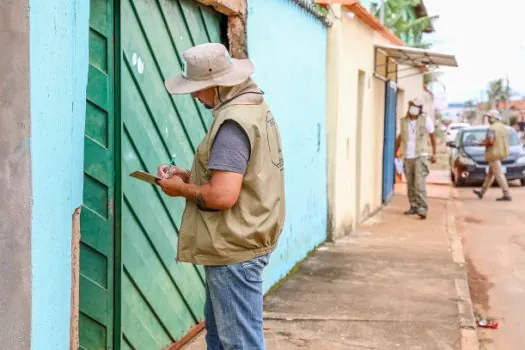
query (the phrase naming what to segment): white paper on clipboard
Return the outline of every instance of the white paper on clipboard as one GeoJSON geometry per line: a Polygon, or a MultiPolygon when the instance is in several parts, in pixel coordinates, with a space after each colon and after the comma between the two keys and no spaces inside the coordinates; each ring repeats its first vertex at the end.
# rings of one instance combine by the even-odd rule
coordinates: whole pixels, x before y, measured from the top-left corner
{"type": "Polygon", "coordinates": [[[128,175],[130,176],[137,179],[145,182],[150,184],[157,185],[156,181],[161,180],[161,179],[156,176],[143,171],[135,171],[128,175]]]}

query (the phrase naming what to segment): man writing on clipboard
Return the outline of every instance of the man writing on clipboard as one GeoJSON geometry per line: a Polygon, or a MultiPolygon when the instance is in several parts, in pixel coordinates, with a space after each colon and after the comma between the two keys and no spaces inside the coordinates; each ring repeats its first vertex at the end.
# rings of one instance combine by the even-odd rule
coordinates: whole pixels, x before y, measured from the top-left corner
{"type": "Polygon", "coordinates": [[[205,323],[207,331],[206,340],[208,349],[264,349],[262,273],[276,244],[283,225],[285,213],[284,178],[284,167],[278,127],[268,107],[264,101],[262,92],[250,77],[254,69],[250,61],[232,59],[222,44],[202,44],[184,52],[185,74],[166,80],[166,89],[173,94],[190,94],[207,108],[212,109],[214,120],[207,134],[198,147],[191,171],[165,165],[158,168],[159,185],[168,196],[187,198],[179,235],[177,260],[205,266],[206,277],[205,323]]]}

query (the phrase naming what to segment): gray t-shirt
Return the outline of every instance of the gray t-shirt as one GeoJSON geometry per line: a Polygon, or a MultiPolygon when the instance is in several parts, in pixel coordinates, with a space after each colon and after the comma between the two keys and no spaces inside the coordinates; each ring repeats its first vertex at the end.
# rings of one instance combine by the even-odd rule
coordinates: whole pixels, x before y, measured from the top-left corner
{"type": "Polygon", "coordinates": [[[251,153],[251,145],[248,136],[242,127],[236,122],[232,120],[226,120],[220,127],[216,135],[212,148],[208,168],[211,170],[217,170],[233,172],[243,174],[245,173],[251,153]]]}

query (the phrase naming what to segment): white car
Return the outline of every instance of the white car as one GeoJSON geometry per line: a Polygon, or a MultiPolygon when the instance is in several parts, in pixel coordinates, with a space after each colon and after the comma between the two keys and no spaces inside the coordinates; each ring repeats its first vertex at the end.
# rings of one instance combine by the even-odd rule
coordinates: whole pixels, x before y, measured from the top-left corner
{"type": "Polygon", "coordinates": [[[458,132],[462,129],[470,126],[470,124],[466,123],[451,123],[448,127],[446,131],[446,144],[448,145],[452,144],[455,140],[458,132]]]}

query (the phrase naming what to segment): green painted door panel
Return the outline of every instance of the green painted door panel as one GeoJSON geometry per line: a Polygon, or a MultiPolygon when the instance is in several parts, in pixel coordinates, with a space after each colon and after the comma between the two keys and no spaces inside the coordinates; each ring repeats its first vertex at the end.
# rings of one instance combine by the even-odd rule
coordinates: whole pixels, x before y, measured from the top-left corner
{"type": "Polygon", "coordinates": [[[80,280],[80,296],[79,337],[81,349],[105,349],[112,348],[113,336],[113,320],[114,264],[113,260],[114,240],[114,191],[115,181],[114,148],[114,103],[113,88],[114,84],[113,65],[114,50],[113,45],[113,0],[91,0],[89,38],[89,65],[87,97],[84,163],[84,183],[83,206],[81,213],[80,280]]]}
{"type": "Polygon", "coordinates": [[[195,45],[206,43],[210,41],[210,38],[208,37],[206,25],[203,19],[201,7],[193,0],[180,0],[180,4],[182,9],[183,15],[185,18],[186,25],[190,28],[190,35],[193,39],[195,45]]]}
{"type": "Polygon", "coordinates": [[[161,349],[185,335],[194,325],[203,320],[204,288],[204,272],[202,267],[176,262],[178,232],[185,201],[166,197],[157,187],[138,182],[126,175],[135,170],[155,172],[158,164],[165,162],[175,153],[177,165],[190,169],[195,151],[211,122],[211,113],[198,104],[189,96],[170,96],[165,89],[164,80],[181,72],[182,52],[196,44],[223,41],[224,18],[212,10],[198,5],[192,0],[121,0],[115,17],[114,0],[91,0],[89,43],[89,65],[86,109],[84,203],[81,215],[80,292],[80,349],[161,349]],[[115,217],[115,200],[119,205],[115,217]]]}
{"type": "Polygon", "coordinates": [[[123,7],[123,19],[133,19],[126,23],[128,32],[122,34],[122,43],[126,61],[133,66],[133,54],[142,61],[149,74],[140,74],[137,65],[133,71],[142,89],[155,89],[157,94],[146,94],[145,99],[154,98],[156,102],[148,101],[150,106],[165,109],[160,111],[155,111],[154,115],[165,116],[165,118],[156,118],[161,122],[165,120],[172,123],[177,122],[182,123],[173,130],[173,125],[159,125],[162,134],[170,143],[170,138],[190,139],[189,145],[193,151],[196,148],[205,129],[205,122],[200,115],[195,119],[195,114],[198,110],[194,101],[187,95],[170,97],[163,84],[158,84],[158,81],[165,81],[168,77],[180,73],[181,64],[178,59],[177,50],[183,51],[192,46],[185,47],[179,44],[175,46],[180,35],[188,37],[188,32],[173,34],[165,24],[164,17],[165,10],[155,1],[125,0],[123,7]],[[159,98],[169,100],[161,104],[157,103],[159,98]],[[178,135],[167,135],[172,130],[178,135]]]}
{"type": "Polygon", "coordinates": [[[169,96],[163,82],[169,77],[181,72],[182,52],[197,43],[221,41],[223,18],[211,10],[202,8],[193,1],[155,0],[121,0],[121,109],[123,133],[121,139],[122,154],[123,192],[122,219],[122,324],[123,336],[122,347],[128,349],[161,349],[185,335],[194,325],[203,319],[204,289],[204,276],[202,268],[176,261],[179,226],[184,208],[184,200],[166,197],[157,187],[131,179],[126,175],[135,170],[143,170],[154,173],[158,165],[169,160],[172,154],[176,154],[176,162],[180,167],[190,168],[195,151],[211,122],[211,113],[197,105],[190,96],[169,96]]]}
{"type": "Polygon", "coordinates": [[[221,18],[217,16],[215,11],[211,8],[207,7],[202,9],[202,15],[207,33],[209,38],[213,42],[221,42],[223,37],[223,32],[221,26],[222,26],[221,22],[221,18]]]}

